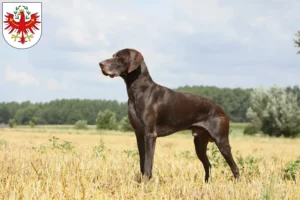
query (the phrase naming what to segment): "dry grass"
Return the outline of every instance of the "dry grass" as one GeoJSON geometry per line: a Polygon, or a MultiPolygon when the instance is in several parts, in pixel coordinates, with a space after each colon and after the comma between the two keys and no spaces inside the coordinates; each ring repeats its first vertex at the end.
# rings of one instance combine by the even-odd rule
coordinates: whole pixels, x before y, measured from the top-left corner
{"type": "MultiPolygon", "coordinates": [[[[237,182],[233,180],[229,167],[223,163],[219,153],[212,153],[212,143],[209,147],[210,159],[213,164],[217,164],[212,170],[212,174],[209,184],[204,184],[204,171],[201,162],[196,158],[191,134],[186,135],[179,134],[169,137],[158,139],[155,157],[153,179],[149,182],[138,183],[133,180],[139,169],[139,164],[135,138],[132,133],[121,134],[117,132],[108,132],[96,135],[94,131],[77,131],[69,129],[45,129],[41,128],[32,129],[23,127],[18,129],[0,129],[0,199],[146,199],[300,199],[300,188],[298,182],[283,179],[283,174],[282,170],[288,162],[296,159],[300,154],[300,139],[257,138],[231,137],[231,145],[234,156],[244,160],[244,168],[241,167],[241,179],[237,182]],[[60,139],[55,142],[48,141],[54,136],[60,139]],[[104,148],[100,144],[101,138],[104,143],[104,148]],[[72,142],[66,144],[64,140],[72,142]]],[[[298,173],[296,179],[300,178],[298,173]]]]}

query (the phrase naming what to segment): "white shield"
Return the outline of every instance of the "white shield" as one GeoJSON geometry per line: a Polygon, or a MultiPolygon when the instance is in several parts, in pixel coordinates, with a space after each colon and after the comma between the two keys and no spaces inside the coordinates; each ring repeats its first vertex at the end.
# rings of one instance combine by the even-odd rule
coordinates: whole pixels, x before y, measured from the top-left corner
{"type": "Polygon", "coordinates": [[[13,3],[9,3],[3,2],[2,5],[3,12],[2,13],[2,30],[3,36],[7,43],[13,47],[20,49],[24,49],[29,48],[35,45],[39,40],[41,36],[42,32],[42,3],[40,2],[29,3],[25,2],[13,3]]]}

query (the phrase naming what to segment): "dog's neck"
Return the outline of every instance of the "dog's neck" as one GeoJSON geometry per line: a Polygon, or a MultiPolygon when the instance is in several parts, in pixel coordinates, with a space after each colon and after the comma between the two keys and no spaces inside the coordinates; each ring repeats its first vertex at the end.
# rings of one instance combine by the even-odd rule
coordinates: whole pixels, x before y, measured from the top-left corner
{"type": "Polygon", "coordinates": [[[152,85],[148,82],[153,83],[153,81],[149,73],[146,65],[144,61],[142,61],[142,62],[138,68],[122,77],[126,83],[127,91],[129,99],[134,99],[136,96],[138,91],[144,91],[139,88],[142,88],[147,89],[145,88],[149,85],[152,85]]]}

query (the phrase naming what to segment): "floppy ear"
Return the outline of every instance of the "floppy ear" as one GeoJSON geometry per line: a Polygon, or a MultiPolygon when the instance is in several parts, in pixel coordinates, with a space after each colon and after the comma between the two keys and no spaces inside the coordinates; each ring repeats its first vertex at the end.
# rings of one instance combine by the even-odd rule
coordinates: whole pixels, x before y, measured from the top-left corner
{"type": "Polygon", "coordinates": [[[141,53],[135,50],[130,50],[130,65],[128,69],[128,73],[132,72],[133,71],[139,67],[144,59],[141,53]]]}

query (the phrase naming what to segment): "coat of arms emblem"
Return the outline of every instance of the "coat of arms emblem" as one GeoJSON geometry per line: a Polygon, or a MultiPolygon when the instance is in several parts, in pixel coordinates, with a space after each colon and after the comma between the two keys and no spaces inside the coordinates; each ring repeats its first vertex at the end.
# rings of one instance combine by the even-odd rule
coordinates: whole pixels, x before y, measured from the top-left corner
{"type": "Polygon", "coordinates": [[[3,7],[3,30],[2,30],[4,38],[8,44],[15,48],[24,49],[29,48],[36,44],[39,40],[41,36],[42,30],[42,2],[30,3],[23,2],[15,3],[9,3],[3,2],[2,9],[3,7]]]}

